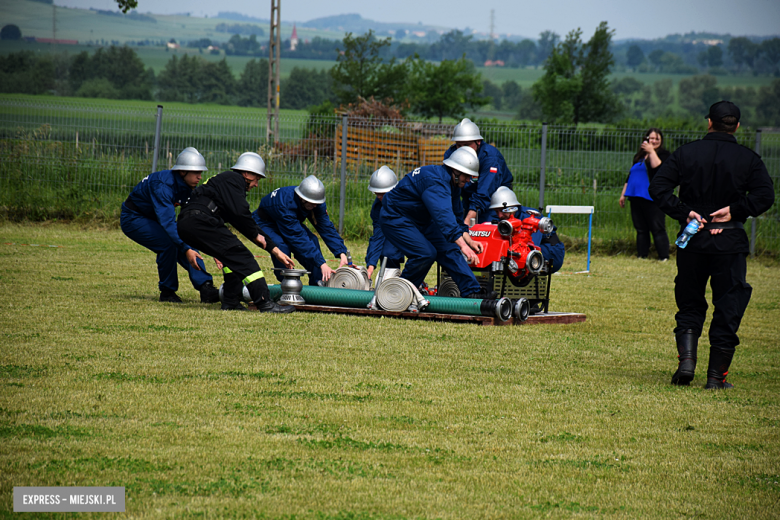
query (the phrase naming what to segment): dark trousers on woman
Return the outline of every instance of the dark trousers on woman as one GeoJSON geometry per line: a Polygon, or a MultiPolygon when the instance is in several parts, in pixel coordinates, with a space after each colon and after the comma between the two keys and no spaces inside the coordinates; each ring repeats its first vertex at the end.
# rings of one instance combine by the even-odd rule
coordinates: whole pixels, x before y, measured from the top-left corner
{"type": "Polygon", "coordinates": [[[658,255],[659,259],[668,259],[670,246],[668,237],[665,226],[665,215],[658,207],[655,202],[639,197],[629,197],[633,224],[637,231],[637,251],[638,257],[643,258],[648,257],[650,246],[650,235],[652,234],[658,255]]]}

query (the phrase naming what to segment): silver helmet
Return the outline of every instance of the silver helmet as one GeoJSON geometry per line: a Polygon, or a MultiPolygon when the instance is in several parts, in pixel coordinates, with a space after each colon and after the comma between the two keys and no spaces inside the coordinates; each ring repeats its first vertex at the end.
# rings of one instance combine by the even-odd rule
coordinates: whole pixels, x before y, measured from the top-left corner
{"type": "Polygon", "coordinates": [[[385,164],[371,175],[368,189],[372,192],[377,193],[386,193],[394,188],[398,181],[396,174],[387,166],[385,164]]]}
{"type": "Polygon", "coordinates": [[[489,208],[492,209],[498,209],[507,212],[512,212],[518,210],[520,205],[514,192],[509,188],[505,186],[501,186],[492,195],[489,208]]]}
{"type": "Polygon", "coordinates": [[[470,147],[464,146],[453,151],[453,153],[447,158],[442,163],[468,175],[475,177],[479,177],[479,160],[475,151],[470,147]]]}
{"type": "Polygon", "coordinates": [[[469,141],[484,140],[480,133],[478,126],[469,119],[465,118],[455,126],[453,134],[452,141],[469,141]]]}
{"type": "Polygon", "coordinates": [[[235,165],[231,167],[231,170],[245,171],[259,175],[263,178],[267,177],[265,173],[266,168],[265,164],[261,156],[253,152],[246,152],[240,155],[235,165]]]}
{"type": "Polygon", "coordinates": [[[204,172],[209,170],[206,166],[204,157],[193,147],[188,147],[179,154],[177,158],[176,163],[171,170],[194,171],[204,172]]]}
{"type": "Polygon", "coordinates": [[[310,175],[304,179],[294,190],[301,198],[308,202],[315,204],[321,204],[325,202],[325,188],[323,183],[314,175],[310,175]]]}

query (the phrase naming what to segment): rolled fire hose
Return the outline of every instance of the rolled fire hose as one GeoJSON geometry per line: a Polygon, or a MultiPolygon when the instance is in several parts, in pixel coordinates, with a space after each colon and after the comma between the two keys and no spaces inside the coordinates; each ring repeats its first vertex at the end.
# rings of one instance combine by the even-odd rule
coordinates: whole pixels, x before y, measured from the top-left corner
{"type": "Polygon", "coordinates": [[[369,290],[370,286],[370,280],[366,268],[361,266],[359,268],[344,266],[337,269],[331,276],[327,283],[327,287],[358,290],[369,290]]]}
{"type": "MultiPolygon", "coordinates": [[[[430,303],[425,310],[432,313],[455,314],[496,317],[503,321],[507,321],[512,315],[512,302],[507,298],[501,298],[497,300],[438,297],[431,296],[427,298],[430,303]]],[[[314,286],[304,286],[300,295],[311,305],[322,305],[357,308],[365,308],[375,293],[370,292],[346,289],[338,289],[314,286]]],[[[272,299],[276,300],[281,297],[282,291],[280,285],[268,285],[272,299]]]]}
{"type": "Polygon", "coordinates": [[[392,277],[388,278],[386,274],[384,279],[376,290],[376,301],[379,307],[384,310],[398,312],[409,310],[416,312],[420,309],[427,307],[428,301],[422,296],[417,288],[408,280],[397,277],[392,277]]]}
{"type": "MultiPolygon", "coordinates": [[[[301,291],[301,295],[308,305],[319,305],[360,308],[365,308],[375,293],[369,291],[313,286],[304,285],[301,291]]],[[[281,285],[268,285],[272,300],[277,300],[282,294],[281,285]]]]}

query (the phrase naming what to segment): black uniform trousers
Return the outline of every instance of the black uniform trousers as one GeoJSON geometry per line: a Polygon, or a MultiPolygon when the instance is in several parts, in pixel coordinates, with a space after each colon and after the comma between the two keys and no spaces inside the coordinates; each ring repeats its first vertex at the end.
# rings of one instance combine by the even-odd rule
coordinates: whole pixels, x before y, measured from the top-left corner
{"type": "Polygon", "coordinates": [[[751,296],[752,288],[746,281],[746,253],[723,254],[708,254],[677,249],[677,265],[678,273],[675,279],[675,295],[678,311],[675,317],[677,324],[675,334],[691,328],[699,336],[702,332],[708,306],[705,294],[707,281],[710,280],[714,310],[709,332],[710,346],[732,354],[739,343],[737,332],[751,296]]]}
{"type": "Polygon", "coordinates": [[[665,259],[669,257],[670,244],[665,225],[666,214],[659,208],[655,202],[639,197],[629,197],[630,206],[632,221],[637,233],[637,255],[641,258],[646,258],[649,254],[651,233],[656,247],[659,259],[665,259]]]}
{"type": "Polygon", "coordinates": [[[225,274],[225,284],[223,290],[223,304],[230,305],[237,305],[242,298],[243,285],[247,286],[252,301],[256,304],[271,300],[266,280],[254,256],[240,240],[217,218],[204,211],[198,210],[184,210],[181,214],[178,221],[178,234],[185,242],[218,259],[231,271],[225,274]]]}

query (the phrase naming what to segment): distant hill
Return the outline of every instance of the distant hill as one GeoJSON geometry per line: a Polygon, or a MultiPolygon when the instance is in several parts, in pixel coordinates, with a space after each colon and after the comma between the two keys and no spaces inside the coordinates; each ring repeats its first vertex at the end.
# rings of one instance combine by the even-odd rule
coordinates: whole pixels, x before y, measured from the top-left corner
{"type": "Polygon", "coordinates": [[[217,16],[217,18],[240,21],[246,21],[260,23],[270,24],[270,19],[263,19],[245,15],[241,13],[228,11],[220,11],[217,16]]]}

